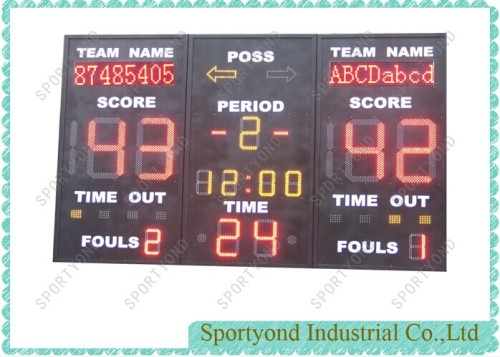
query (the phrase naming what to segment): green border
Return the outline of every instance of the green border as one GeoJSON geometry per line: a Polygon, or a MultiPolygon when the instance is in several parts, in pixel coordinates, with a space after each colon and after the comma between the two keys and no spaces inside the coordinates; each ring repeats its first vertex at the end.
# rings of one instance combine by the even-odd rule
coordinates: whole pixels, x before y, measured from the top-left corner
{"type": "MultiPolygon", "coordinates": [[[[144,0],[142,4],[135,0],[111,0],[107,2],[100,0],[75,0],[71,3],[67,0],[52,1],[42,0],[37,3],[31,0],[19,2],[6,0],[2,6],[2,20],[5,25],[2,31],[2,37],[6,44],[2,49],[3,61],[2,69],[5,79],[2,84],[3,93],[2,106],[5,112],[1,122],[5,129],[2,140],[6,148],[1,154],[5,165],[2,170],[2,176],[5,181],[1,191],[6,200],[1,207],[6,217],[1,224],[5,234],[2,240],[2,245],[6,252],[2,257],[2,263],[5,268],[2,275],[2,280],[6,286],[1,293],[5,303],[2,309],[2,314],[6,321],[1,328],[5,338],[2,344],[2,351],[9,355],[47,355],[51,354],[60,355],[116,355],[189,354],[220,354],[225,353],[272,354],[276,353],[287,354],[325,354],[329,353],[346,354],[360,354],[364,352],[368,354],[415,354],[450,354],[480,354],[497,351],[498,342],[494,335],[499,328],[495,318],[498,313],[498,304],[494,301],[498,296],[498,289],[495,284],[498,278],[498,271],[495,266],[498,261],[497,245],[498,237],[495,232],[499,223],[496,215],[498,208],[498,201],[495,197],[499,191],[496,179],[499,172],[496,162],[499,154],[496,144],[498,140],[498,132],[496,128],[499,118],[496,108],[500,102],[496,93],[499,83],[495,76],[498,70],[497,56],[499,49],[496,39],[499,31],[496,23],[498,19],[498,10],[483,0],[474,0],[471,4],[466,0],[423,0],[419,2],[412,0],[330,0],[319,0],[315,3],[309,0],[285,0],[280,4],[275,0],[247,0],[246,4],[241,0],[231,0],[227,3],[222,0],[215,0],[211,4],[205,0],[178,0],[177,4],[170,0],[162,0],[158,3],[153,0],[144,0]],[[433,344],[402,342],[389,344],[382,342],[360,343],[312,343],[294,346],[289,343],[275,343],[271,345],[254,347],[247,343],[241,343],[236,347],[229,345],[221,345],[215,348],[209,348],[199,338],[199,327],[204,322],[195,322],[190,327],[189,348],[162,349],[148,348],[127,349],[108,348],[12,348],[10,337],[11,330],[10,319],[10,9],[15,8],[226,8],[232,8],[461,8],[465,9],[486,8],[490,9],[490,257],[490,321],[483,322],[459,321],[465,326],[471,326],[475,323],[479,324],[481,343],[449,343],[437,346],[433,344]]],[[[221,322],[211,322],[218,327],[237,327],[250,323],[256,327],[270,328],[289,326],[295,322],[221,322]]],[[[446,321],[426,322],[422,321],[422,325],[441,332],[446,321]]],[[[343,327],[354,328],[374,324],[366,321],[342,322],[343,327]]],[[[389,326],[396,322],[382,321],[381,326],[389,326]]],[[[332,322],[315,322],[329,328],[332,322]]],[[[397,322],[403,326],[411,322],[397,322]]],[[[303,325],[309,321],[300,321],[303,325]]]]}

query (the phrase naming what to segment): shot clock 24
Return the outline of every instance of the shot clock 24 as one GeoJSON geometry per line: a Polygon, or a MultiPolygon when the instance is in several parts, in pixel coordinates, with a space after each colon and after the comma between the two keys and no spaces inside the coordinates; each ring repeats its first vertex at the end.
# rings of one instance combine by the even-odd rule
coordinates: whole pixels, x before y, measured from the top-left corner
{"type": "Polygon", "coordinates": [[[446,270],[446,261],[430,262],[430,257],[446,248],[446,88],[445,35],[436,34],[406,35],[208,35],[66,36],[59,155],[59,183],[56,207],[54,261],[72,261],[82,253],[92,262],[216,265],[253,265],[282,267],[446,270]]]}

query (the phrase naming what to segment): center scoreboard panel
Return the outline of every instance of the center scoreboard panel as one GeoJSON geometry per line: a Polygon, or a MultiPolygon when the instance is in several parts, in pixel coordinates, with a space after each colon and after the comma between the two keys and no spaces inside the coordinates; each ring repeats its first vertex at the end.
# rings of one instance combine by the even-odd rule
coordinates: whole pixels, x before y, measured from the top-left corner
{"type": "Polygon", "coordinates": [[[66,36],[65,41],[54,250],[54,261],[73,261],[81,254],[90,262],[210,265],[250,265],[291,267],[426,270],[446,271],[446,259],[431,263],[430,258],[446,249],[446,86],[445,35],[269,35],[216,35],[66,36]]]}
{"type": "Polygon", "coordinates": [[[187,153],[185,237],[188,246],[183,259],[187,264],[254,264],[298,266],[310,266],[312,255],[313,204],[309,198],[313,195],[314,159],[314,90],[316,40],[314,36],[273,38],[264,36],[238,37],[203,37],[193,36],[190,45],[190,56],[192,64],[188,125],[190,144],[187,153]],[[207,77],[207,63],[211,74],[207,77]],[[223,78],[234,77],[232,82],[223,78]]]}

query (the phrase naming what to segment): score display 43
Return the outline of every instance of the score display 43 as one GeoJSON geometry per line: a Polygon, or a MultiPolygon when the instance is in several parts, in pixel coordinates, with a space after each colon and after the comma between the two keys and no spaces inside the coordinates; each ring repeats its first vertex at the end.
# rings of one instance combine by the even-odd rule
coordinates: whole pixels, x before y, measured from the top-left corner
{"type": "Polygon", "coordinates": [[[59,154],[59,184],[56,205],[54,261],[72,261],[82,253],[89,262],[211,265],[248,265],[294,267],[389,269],[446,271],[446,260],[429,265],[430,257],[446,248],[446,77],[445,34],[417,35],[290,35],[66,36],[65,43],[59,154]]]}

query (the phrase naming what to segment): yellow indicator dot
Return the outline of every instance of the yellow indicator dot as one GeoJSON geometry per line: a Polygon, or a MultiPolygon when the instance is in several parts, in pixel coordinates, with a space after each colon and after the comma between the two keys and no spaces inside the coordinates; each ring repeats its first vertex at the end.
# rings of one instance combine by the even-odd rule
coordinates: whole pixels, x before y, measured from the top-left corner
{"type": "Polygon", "coordinates": [[[431,215],[420,215],[419,218],[419,224],[431,224],[431,215]]]}
{"type": "Polygon", "coordinates": [[[388,220],[389,224],[401,224],[401,215],[392,214],[394,215],[388,215],[388,220]]]}
{"type": "Polygon", "coordinates": [[[70,218],[77,219],[81,219],[82,217],[82,210],[80,209],[74,209],[70,211],[70,218]]]}

